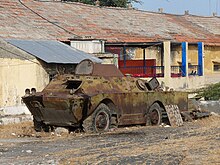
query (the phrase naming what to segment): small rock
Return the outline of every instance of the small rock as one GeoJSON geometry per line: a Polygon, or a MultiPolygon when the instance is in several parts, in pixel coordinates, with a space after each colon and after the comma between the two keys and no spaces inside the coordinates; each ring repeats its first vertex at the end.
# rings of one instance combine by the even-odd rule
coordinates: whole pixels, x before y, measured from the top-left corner
{"type": "Polygon", "coordinates": [[[28,150],[25,151],[28,153],[32,153],[34,151],[28,150]]]}
{"type": "Polygon", "coordinates": [[[209,113],[213,116],[218,116],[220,115],[214,112],[209,113]]]}
{"type": "Polygon", "coordinates": [[[65,128],[59,127],[55,129],[55,133],[59,134],[64,133],[69,133],[69,130],[65,128]]]}
{"type": "Polygon", "coordinates": [[[113,128],[109,129],[109,132],[113,132],[117,130],[117,128],[113,128]]]}
{"type": "Polygon", "coordinates": [[[166,125],[163,127],[172,127],[170,125],[166,125]]]}
{"type": "Polygon", "coordinates": [[[35,137],[37,138],[41,138],[41,132],[36,132],[35,137]]]}
{"type": "Polygon", "coordinates": [[[61,135],[60,134],[56,134],[57,137],[61,137],[61,135]]]}
{"type": "Polygon", "coordinates": [[[11,135],[16,136],[16,134],[15,133],[11,133],[11,135]]]}
{"type": "Polygon", "coordinates": [[[56,162],[53,160],[48,160],[47,163],[50,164],[54,164],[56,162]]]}

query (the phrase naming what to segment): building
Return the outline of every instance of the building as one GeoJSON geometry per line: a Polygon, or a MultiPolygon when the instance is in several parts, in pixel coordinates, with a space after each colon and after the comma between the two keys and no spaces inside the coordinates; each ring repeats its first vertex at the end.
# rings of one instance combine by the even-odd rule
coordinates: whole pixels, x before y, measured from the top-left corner
{"type": "MultiPolygon", "coordinates": [[[[220,78],[220,17],[216,16],[204,17],[191,15],[187,12],[183,15],[173,15],[171,14],[142,11],[134,9],[128,9],[93,6],[78,3],[49,0],[45,1],[25,0],[2,0],[0,6],[0,37],[3,39],[42,40],[57,40],[70,45],[78,49],[95,55],[101,58],[109,58],[111,62],[117,63],[122,72],[131,74],[141,77],[149,77],[156,76],[168,86],[177,89],[195,88],[211,82],[219,82],[220,78]]],[[[21,81],[28,78],[25,76],[17,81],[21,81]]],[[[44,70],[40,74],[44,75],[44,70]]],[[[41,82],[45,85],[47,83],[41,82]]]]}
{"type": "Polygon", "coordinates": [[[89,59],[100,64],[101,60],[88,54],[75,49],[63,43],[57,41],[41,40],[0,40],[0,102],[0,108],[6,113],[23,113],[26,108],[23,104],[21,98],[25,93],[25,88],[34,88],[40,91],[43,89],[56,74],[73,73],[76,65],[80,62],[85,59],[89,59]]]}

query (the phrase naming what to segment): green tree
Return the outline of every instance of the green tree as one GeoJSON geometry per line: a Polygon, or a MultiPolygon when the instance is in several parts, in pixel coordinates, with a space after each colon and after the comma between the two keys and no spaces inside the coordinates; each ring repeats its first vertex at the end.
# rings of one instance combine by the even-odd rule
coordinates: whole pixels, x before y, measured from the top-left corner
{"type": "Polygon", "coordinates": [[[81,3],[93,5],[99,4],[101,6],[106,6],[117,7],[121,7],[125,8],[129,6],[133,3],[141,3],[141,0],[62,0],[65,1],[79,2],[81,3]]]}

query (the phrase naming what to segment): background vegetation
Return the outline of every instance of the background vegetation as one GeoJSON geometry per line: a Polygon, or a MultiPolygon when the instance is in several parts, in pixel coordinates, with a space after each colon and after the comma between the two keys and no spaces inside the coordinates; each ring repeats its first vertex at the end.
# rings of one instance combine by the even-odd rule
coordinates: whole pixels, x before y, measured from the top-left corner
{"type": "Polygon", "coordinates": [[[117,7],[121,7],[126,8],[133,3],[141,3],[141,1],[139,0],[62,0],[65,1],[78,2],[86,4],[95,5],[98,3],[101,6],[106,6],[117,7]]]}
{"type": "Polygon", "coordinates": [[[219,100],[220,98],[220,83],[215,83],[217,84],[213,84],[206,87],[198,90],[197,93],[198,93],[196,97],[199,98],[205,97],[203,98],[206,100],[219,100]]]}

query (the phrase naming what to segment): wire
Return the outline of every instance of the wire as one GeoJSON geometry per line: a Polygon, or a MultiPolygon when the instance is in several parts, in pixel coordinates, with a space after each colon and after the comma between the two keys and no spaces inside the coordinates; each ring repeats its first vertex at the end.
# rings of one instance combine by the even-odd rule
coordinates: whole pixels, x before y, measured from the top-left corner
{"type": "Polygon", "coordinates": [[[48,22],[61,29],[68,33],[80,38],[81,38],[81,37],[64,28],[63,27],[56,24],[57,23],[52,22],[39,14],[40,13],[35,12],[35,11],[26,5],[20,0],[17,1],[21,2],[19,3],[29,10],[41,18],[48,22]]]}

